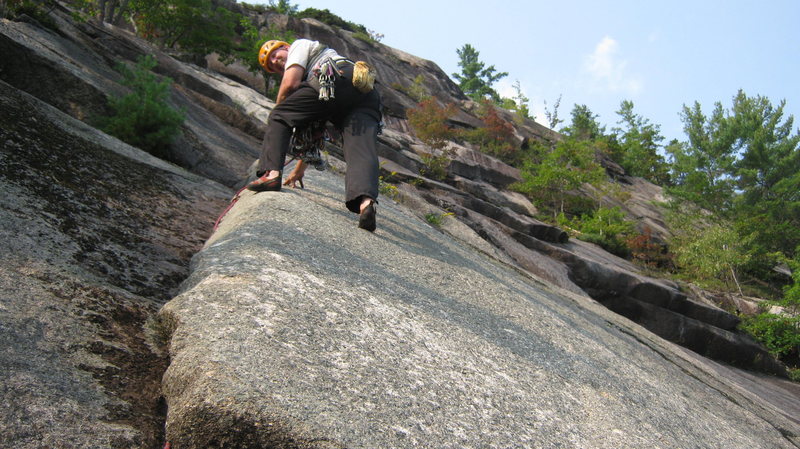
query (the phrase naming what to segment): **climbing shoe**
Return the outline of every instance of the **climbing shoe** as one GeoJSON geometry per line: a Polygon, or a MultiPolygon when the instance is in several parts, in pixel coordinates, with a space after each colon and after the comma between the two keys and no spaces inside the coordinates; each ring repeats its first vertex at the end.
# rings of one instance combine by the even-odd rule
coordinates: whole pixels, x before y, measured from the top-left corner
{"type": "Polygon", "coordinates": [[[280,176],[270,179],[267,178],[267,173],[247,185],[247,189],[253,191],[257,192],[272,191],[280,191],[282,186],[282,177],[280,176]]]}
{"type": "Polygon", "coordinates": [[[366,230],[370,232],[374,232],[376,228],[376,213],[374,200],[362,211],[359,218],[359,222],[358,227],[366,230]]]}

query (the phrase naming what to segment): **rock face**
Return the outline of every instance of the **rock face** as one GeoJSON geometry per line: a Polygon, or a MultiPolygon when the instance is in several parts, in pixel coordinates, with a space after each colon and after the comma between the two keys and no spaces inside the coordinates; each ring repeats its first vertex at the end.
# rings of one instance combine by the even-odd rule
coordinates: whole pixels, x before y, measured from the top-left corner
{"type": "Polygon", "coordinates": [[[797,445],[798,423],[776,412],[755,396],[740,391],[735,382],[720,382],[710,366],[686,356],[682,350],[611,312],[584,295],[571,294],[489,256],[436,229],[393,201],[384,200],[379,209],[379,227],[375,235],[356,228],[354,215],[345,213],[341,178],[325,172],[309,174],[306,189],[243,195],[193,262],[193,270],[181,293],[161,310],[160,323],[170,334],[170,365],[163,379],[168,406],[167,437],[178,448],[232,447],[369,448],[380,447],[495,448],[518,447],[709,447],[788,448],[797,445]]]}
{"type": "MultiPolygon", "coordinates": [[[[323,40],[354,58],[368,60],[378,67],[387,127],[378,142],[384,180],[395,185],[394,199],[381,198],[378,233],[360,232],[341,204],[341,179],[330,172],[309,174],[306,190],[243,196],[197,256],[179,295],[153,318],[189,273],[189,259],[208,238],[215,218],[248,175],[272,104],[256,91],[264,80],[242,75],[240,66],[203,68],[179,61],[116,27],[72,22],[67,10],[54,10],[57,32],[29,23],[0,20],[0,182],[3,226],[0,319],[0,384],[6,409],[0,413],[0,447],[164,447],[164,419],[174,447],[798,447],[799,391],[794,383],[717,364],[703,357],[779,375],[784,368],[734,328],[738,319],[714,306],[696,302],[674,284],[645,277],[636,266],[533,218],[536,207],[506,187],[519,178],[519,171],[473,149],[454,145],[455,156],[443,181],[421,176],[423,144],[408,133],[404,110],[415,103],[401,90],[421,74],[426,88],[460,107],[452,122],[462,127],[479,126],[471,104],[435,64],[379,44],[371,45],[316,21],[264,16],[263,22],[281,20],[300,35],[323,40]],[[157,72],[174,80],[169,103],[186,111],[187,119],[166,163],[91,128],[92,116],[108,113],[107,98],[127,92],[113,66],[147,53],[157,56],[157,72]],[[674,346],[610,309],[696,352],[674,346]],[[440,230],[425,224],[425,214],[443,217],[440,230]]],[[[660,236],[669,233],[652,203],[661,190],[608,164],[606,169],[632,197],[623,209],[660,236]]],[[[528,121],[515,129],[522,139],[559,138],[543,126],[528,121]]],[[[329,144],[330,162],[341,171],[341,150],[329,144]]]]}
{"type": "Polygon", "coordinates": [[[215,212],[226,204],[227,189],[117,141],[0,81],[0,213],[1,227],[0,306],[0,391],[5,409],[0,414],[0,447],[36,448],[41,447],[154,447],[163,441],[164,404],[161,395],[159,378],[168,361],[163,352],[151,349],[143,334],[145,323],[175,291],[188,272],[188,260],[209,234],[215,212]]]}
{"type": "Polygon", "coordinates": [[[4,56],[0,62],[0,73],[6,82],[47,102],[78,119],[91,123],[97,116],[110,113],[106,105],[108,97],[124,95],[129,90],[119,84],[122,76],[113,69],[119,63],[133,64],[144,54],[155,54],[159,64],[155,71],[176,81],[171,97],[171,106],[185,110],[186,117],[181,134],[172,147],[168,159],[191,171],[229,186],[235,185],[244,178],[247,166],[258,156],[259,140],[263,133],[259,119],[248,115],[248,99],[236,99],[238,92],[245,89],[264,112],[267,100],[224,78],[185,64],[157,51],[148,44],[124,31],[110,26],[102,27],[88,23],[74,24],[61,17],[61,35],[30,24],[0,21],[0,51],[4,56]],[[234,122],[238,127],[228,126],[234,122]]]}

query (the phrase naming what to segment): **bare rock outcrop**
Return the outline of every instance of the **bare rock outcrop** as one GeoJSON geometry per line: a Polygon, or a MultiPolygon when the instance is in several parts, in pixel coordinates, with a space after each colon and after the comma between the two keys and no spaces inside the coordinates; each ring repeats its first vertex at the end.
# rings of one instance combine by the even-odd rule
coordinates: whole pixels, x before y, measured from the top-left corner
{"type": "MultiPolygon", "coordinates": [[[[329,172],[309,174],[307,190],[243,196],[199,255],[180,295],[161,311],[159,325],[145,325],[189,274],[188,259],[202,246],[215,219],[258,155],[260,136],[273,103],[258,93],[259,77],[185,63],[114,26],[73,22],[62,6],[52,12],[59,31],[0,19],[0,182],[4,264],[0,272],[3,399],[8,406],[0,415],[0,445],[19,447],[162,447],[164,413],[160,375],[171,364],[164,383],[173,447],[261,447],[413,447],[526,446],[623,447],[657,446],[758,447],[798,446],[796,386],[763,374],[747,373],[706,360],[700,353],[740,366],[779,374],[782,368],[734,329],[736,318],[709,303],[694,302],[673,283],[647,278],[636,266],[533,218],[537,210],[526,198],[506,188],[520,177],[516,169],[473,149],[457,146],[445,180],[421,176],[421,154],[430,151],[408,132],[404,111],[415,102],[401,90],[421,74],[426,88],[460,107],[452,122],[463,127],[479,126],[471,104],[435,64],[380,44],[369,44],[316,21],[279,18],[301,35],[324,40],[357,59],[367,59],[378,67],[388,126],[378,142],[384,178],[397,186],[397,201],[381,198],[378,234],[360,232],[339,203],[341,180],[329,172]],[[92,115],[108,113],[107,98],[127,92],[113,66],[145,54],[156,55],[158,73],[174,80],[169,103],[186,111],[187,120],[166,161],[156,159],[92,128],[92,115]],[[605,308],[602,304],[693,350],[680,349],[605,308]],[[424,223],[429,212],[444,218],[439,230],[424,223]],[[166,336],[171,358],[154,345],[166,336]]],[[[651,201],[660,195],[659,188],[606,167],[632,195],[624,210],[661,235],[668,233],[651,201]]],[[[540,125],[528,121],[516,126],[520,139],[559,137],[540,125]]],[[[340,149],[330,145],[331,165],[342,167],[340,149]]]]}
{"type": "Polygon", "coordinates": [[[173,295],[188,272],[189,258],[203,243],[211,229],[216,211],[224,205],[230,192],[223,187],[142,152],[93,129],[0,80],[0,219],[3,223],[0,233],[0,290],[2,298],[0,305],[0,394],[5,408],[0,413],[0,446],[23,448],[46,447],[154,447],[163,442],[164,403],[161,397],[160,376],[169,360],[147,342],[145,323],[173,295]]]}
{"type": "MultiPolygon", "coordinates": [[[[583,295],[570,293],[450,237],[391,200],[384,200],[379,209],[379,229],[373,234],[356,228],[356,217],[344,210],[342,179],[328,172],[311,172],[305,190],[243,194],[195,259],[183,291],[162,309],[159,322],[169,333],[171,362],[163,381],[168,404],[167,437],[178,448],[228,447],[365,448],[383,447],[492,448],[519,447],[711,447],[790,448],[798,446],[799,424],[756,396],[742,391],[737,380],[720,380],[713,368],[583,295]]],[[[786,392],[773,386],[775,396],[786,392]]]]}
{"type": "MultiPolygon", "coordinates": [[[[75,24],[56,14],[62,27],[62,34],[29,24],[0,19],[0,68],[3,80],[79,119],[92,124],[98,116],[109,114],[108,97],[125,95],[129,90],[120,84],[122,76],[113,69],[119,63],[134,64],[141,55],[154,54],[158,60],[157,72],[174,80],[177,87],[171,90],[171,107],[184,110],[186,117],[180,135],[170,149],[167,159],[191,171],[229,186],[234,186],[245,177],[247,165],[258,156],[259,140],[251,134],[260,134],[258,117],[252,118],[247,114],[246,100],[235,98],[242,86],[224,89],[233,83],[225,78],[179,62],[125,31],[109,25],[99,26],[90,22],[75,24]],[[229,122],[240,124],[239,128],[231,126],[216,115],[226,115],[229,122]]],[[[262,112],[267,101],[248,88],[244,88],[259,105],[262,112]]]]}
{"type": "MultiPolygon", "coordinates": [[[[406,133],[405,111],[416,103],[395,86],[410,86],[418,76],[425,81],[423,85],[441,101],[459,106],[454,122],[466,127],[480,126],[480,121],[470,114],[476,107],[435,64],[389,48],[379,43],[366,43],[347,31],[335,29],[312,19],[298,19],[282,17],[280,24],[301,36],[323,41],[353,58],[367,60],[376,67],[381,83],[377,86],[386,102],[387,131],[380,138],[379,153],[382,158],[384,177],[415,184],[418,196],[428,202],[432,208],[456,215],[482,236],[515,258],[521,266],[554,282],[562,288],[582,291],[616,311],[647,326],[657,334],[711,357],[740,366],[785,375],[785,368],[750,338],[734,328],[739,319],[718,307],[700,304],[679,289],[675,284],[652,281],[642,274],[640,269],[588,244],[569,242],[564,231],[534,219],[535,207],[523,197],[514,195],[506,189],[509,185],[520,180],[519,171],[492,157],[470,148],[452,144],[453,155],[446,180],[431,180],[421,175],[422,153],[436,153],[406,133]],[[684,310],[715,309],[701,314],[685,315],[684,310]],[[672,298],[668,307],[659,297],[672,298]],[[721,321],[735,325],[717,326],[721,321]],[[652,286],[644,291],[640,285],[652,286]]],[[[670,235],[657,204],[665,200],[661,188],[638,178],[627,176],[617,164],[605,158],[601,162],[629,200],[604,197],[589,186],[584,187],[586,194],[599,198],[607,206],[619,206],[637,225],[640,231],[650,233],[656,241],[662,242],[670,235]]],[[[557,140],[561,137],[531,120],[516,124],[516,131],[523,139],[542,139],[557,140]]],[[[262,19],[265,24],[276,18],[268,13],[262,19]]],[[[342,157],[340,150],[331,146],[332,154],[342,157]]]]}

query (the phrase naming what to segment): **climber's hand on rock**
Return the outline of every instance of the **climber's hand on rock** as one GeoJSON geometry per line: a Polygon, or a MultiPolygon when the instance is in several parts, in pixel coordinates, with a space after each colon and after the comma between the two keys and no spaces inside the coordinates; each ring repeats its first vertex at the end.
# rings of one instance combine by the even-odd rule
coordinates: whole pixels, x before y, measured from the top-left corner
{"type": "Polygon", "coordinates": [[[297,188],[299,183],[299,188],[304,188],[303,180],[302,181],[307,164],[301,160],[291,172],[284,181],[284,186],[290,186],[293,188],[297,188]]]}

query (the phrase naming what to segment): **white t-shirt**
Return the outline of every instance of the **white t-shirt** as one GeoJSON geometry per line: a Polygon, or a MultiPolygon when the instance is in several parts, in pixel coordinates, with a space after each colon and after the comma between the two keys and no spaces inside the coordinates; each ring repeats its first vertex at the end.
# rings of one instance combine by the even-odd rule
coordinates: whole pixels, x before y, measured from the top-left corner
{"type": "Polygon", "coordinates": [[[323,61],[328,58],[336,58],[340,57],[336,51],[316,41],[305,39],[297,39],[289,48],[285,67],[288,68],[294,65],[298,65],[305,69],[308,75],[323,61]]]}

